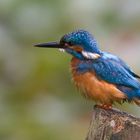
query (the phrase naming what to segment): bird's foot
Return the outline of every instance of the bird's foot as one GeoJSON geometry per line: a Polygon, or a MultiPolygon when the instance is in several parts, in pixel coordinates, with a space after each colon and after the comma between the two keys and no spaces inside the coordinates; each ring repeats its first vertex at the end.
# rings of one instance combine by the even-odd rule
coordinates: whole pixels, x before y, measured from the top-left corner
{"type": "Polygon", "coordinates": [[[112,109],[112,104],[99,104],[95,105],[96,108],[100,108],[103,109],[108,110],[112,109]]]}

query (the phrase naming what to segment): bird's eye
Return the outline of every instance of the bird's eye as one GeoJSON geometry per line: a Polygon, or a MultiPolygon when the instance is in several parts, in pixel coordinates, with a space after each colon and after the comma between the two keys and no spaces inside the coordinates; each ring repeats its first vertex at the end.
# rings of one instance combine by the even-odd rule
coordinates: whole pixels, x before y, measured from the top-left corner
{"type": "Polygon", "coordinates": [[[64,46],[67,47],[70,45],[68,43],[64,43],[64,46]]]}
{"type": "Polygon", "coordinates": [[[71,46],[72,46],[72,43],[70,42],[60,41],[60,43],[61,45],[66,47],[71,46]]]}
{"type": "Polygon", "coordinates": [[[73,46],[72,42],[68,42],[69,47],[70,46],[73,46]]]}
{"type": "Polygon", "coordinates": [[[74,45],[70,42],[64,42],[63,44],[65,47],[72,46],[74,45]]]}

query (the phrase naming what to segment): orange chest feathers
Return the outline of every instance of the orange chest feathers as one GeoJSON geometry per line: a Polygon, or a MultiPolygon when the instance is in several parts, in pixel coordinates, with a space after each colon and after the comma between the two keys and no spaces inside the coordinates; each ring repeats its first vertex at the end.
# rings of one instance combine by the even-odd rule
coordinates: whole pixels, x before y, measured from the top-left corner
{"type": "Polygon", "coordinates": [[[102,103],[113,103],[113,101],[115,101],[119,102],[121,100],[119,99],[124,99],[126,98],[124,94],[124,93],[117,89],[115,85],[102,80],[98,78],[97,77],[94,71],[93,72],[89,71],[84,73],[78,73],[76,69],[76,67],[80,62],[80,60],[76,58],[72,58],[71,65],[72,77],[72,81],[73,79],[74,83],[79,90],[82,91],[83,95],[88,98],[96,101],[102,103]]]}

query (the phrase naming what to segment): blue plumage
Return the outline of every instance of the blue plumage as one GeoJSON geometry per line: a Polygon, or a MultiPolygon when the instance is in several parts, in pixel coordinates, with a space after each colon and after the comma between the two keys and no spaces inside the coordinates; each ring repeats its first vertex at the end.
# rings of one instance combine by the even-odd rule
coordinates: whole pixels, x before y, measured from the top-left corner
{"type": "Polygon", "coordinates": [[[120,64],[122,63],[117,63],[117,62],[110,59],[107,59],[101,58],[95,61],[97,62],[93,62],[92,66],[93,69],[93,71],[94,69],[98,77],[100,77],[102,79],[107,81],[108,82],[121,85],[130,87],[135,88],[140,88],[140,84],[138,80],[133,77],[125,68],[126,67],[122,67],[124,66],[120,64]]]}
{"type": "Polygon", "coordinates": [[[119,58],[118,57],[111,54],[105,53],[107,52],[102,52],[102,57],[96,60],[93,60],[81,61],[77,67],[77,72],[78,70],[80,74],[81,73],[88,72],[88,71],[95,72],[98,78],[102,80],[104,80],[110,83],[116,84],[117,88],[123,92],[127,95],[129,99],[132,99],[134,97],[140,98],[140,82],[134,77],[139,77],[134,75],[135,75],[126,64],[119,58]]]}
{"type": "Polygon", "coordinates": [[[99,53],[100,55],[100,52],[98,44],[94,37],[88,32],[83,30],[78,30],[78,31],[70,33],[67,34],[62,37],[60,41],[60,44],[67,43],[70,45],[78,45],[82,47],[83,47],[83,49],[89,52],[99,53]]]}
{"type": "Polygon", "coordinates": [[[130,68],[123,60],[116,56],[112,54],[107,52],[103,52],[104,55],[103,56],[104,58],[115,61],[123,66],[123,68],[124,68],[131,74],[135,77],[138,78],[140,78],[140,76],[139,76],[133,72],[130,68]]]}
{"type": "Polygon", "coordinates": [[[129,101],[130,101],[136,98],[139,100],[140,100],[140,89],[137,89],[123,86],[119,85],[116,87],[127,95],[128,102],[129,101]]]}
{"type": "Polygon", "coordinates": [[[140,77],[132,71],[125,63],[125,62],[116,56],[110,53],[104,52],[99,49],[99,45],[97,43],[95,39],[89,32],[82,30],[77,30],[79,31],[72,32],[67,34],[62,37],[59,43],[55,42],[51,43],[39,44],[35,46],[42,47],[60,48],[63,49],[68,53],[72,55],[73,57],[77,59],[78,60],[74,60],[72,65],[72,69],[74,69],[73,75],[75,76],[76,81],[78,81],[77,85],[79,86],[80,85],[84,91],[88,92],[88,95],[94,98],[99,99],[102,103],[106,103],[110,104],[113,102],[112,100],[118,101],[119,99],[122,100],[126,100],[130,101],[133,100],[138,104],[140,105],[140,82],[136,79],[140,77]],[[94,93],[90,92],[90,88],[94,91],[96,92],[101,91],[99,92],[103,91],[103,93],[94,93]],[[96,86],[97,90],[95,90],[91,87],[92,85],[92,81],[93,81],[93,86],[96,86]],[[86,83],[89,81],[84,77],[89,78],[90,83],[86,83]],[[95,80],[91,80],[92,74],[93,72],[93,77],[94,79],[95,80]],[[85,80],[80,83],[80,79],[85,80]],[[104,94],[108,94],[105,98],[104,94]],[[80,77],[80,75],[85,75],[85,77],[83,76],[80,77]],[[110,90],[106,89],[110,87],[111,88],[110,90]],[[102,100],[101,95],[103,95],[103,99],[102,100]],[[79,77],[76,77],[76,75],[79,75],[79,77]],[[82,85],[84,84],[90,84],[88,85],[82,85]],[[108,87],[103,87],[106,86],[108,87]]]}
{"type": "Polygon", "coordinates": [[[140,78],[140,77],[131,70],[125,63],[125,62],[116,56],[112,54],[107,52],[103,52],[100,50],[96,41],[91,34],[90,34],[86,31],[81,30],[79,31],[70,33],[64,36],[61,40],[62,41],[71,43],[73,45],[79,45],[83,47],[87,52],[91,52],[100,54],[102,56],[98,59],[92,60],[85,60],[85,58],[80,54],[82,53],[77,53],[77,52],[68,48],[67,51],[69,53],[80,59],[81,59],[81,63],[77,66],[77,71],[80,73],[84,73],[89,71],[93,71],[96,72],[97,77],[110,83],[116,84],[117,88],[123,92],[127,95],[129,99],[131,99],[135,97],[140,98],[140,82],[135,78],[140,78]]]}
{"type": "Polygon", "coordinates": [[[140,82],[132,75],[134,75],[132,71],[127,67],[127,69],[120,63],[118,63],[112,59],[105,59],[101,58],[97,60],[93,60],[81,61],[81,62],[77,67],[77,71],[80,73],[82,73],[90,71],[95,72],[97,76],[99,79],[107,81],[107,82],[115,84],[119,90],[120,90],[127,94],[130,100],[131,99],[134,97],[140,98],[140,82]]]}

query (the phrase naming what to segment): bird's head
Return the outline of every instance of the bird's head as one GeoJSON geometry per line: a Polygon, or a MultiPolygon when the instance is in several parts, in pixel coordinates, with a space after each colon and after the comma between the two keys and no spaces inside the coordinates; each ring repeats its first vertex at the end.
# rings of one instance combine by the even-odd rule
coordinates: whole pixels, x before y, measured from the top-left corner
{"type": "Polygon", "coordinates": [[[79,31],[75,31],[67,34],[62,37],[59,42],[53,42],[38,44],[34,45],[38,47],[54,48],[58,48],[63,51],[65,51],[70,54],[79,59],[98,59],[96,58],[100,57],[101,52],[100,51],[98,47],[98,45],[96,41],[92,35],[88,32],[84,30],[77,30],[79,31]]]}

